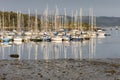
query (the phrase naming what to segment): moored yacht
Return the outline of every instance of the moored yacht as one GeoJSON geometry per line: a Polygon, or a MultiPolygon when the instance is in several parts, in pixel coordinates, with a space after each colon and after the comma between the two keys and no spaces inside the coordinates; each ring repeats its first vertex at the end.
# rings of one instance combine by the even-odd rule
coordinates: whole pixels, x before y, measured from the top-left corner
{"type": "Polygon", "coordinates": [[[98,30],[97,33],[97,37],[100,38],[105,37],[105,32],[101,30],[98,30]]]}

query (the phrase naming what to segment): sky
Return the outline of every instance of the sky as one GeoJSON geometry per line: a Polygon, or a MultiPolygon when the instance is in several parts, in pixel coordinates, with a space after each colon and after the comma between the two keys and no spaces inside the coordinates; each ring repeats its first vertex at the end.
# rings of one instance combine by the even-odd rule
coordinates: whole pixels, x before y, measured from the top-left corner
{"type": "Polygon", "coordinates": [[[75,14],[76,11],[80,12],[79,11],[81,7],[83,11],[82,10],[83,15],[88,15],[89,13],[89,9],[92,8],[93,8],[94,14],[96,16],[105,16],[120,17],[120,0],[0,0],[0,10],[3,11],[3,10],[8,11],[21,11],[23,13],[28,13],[28,9],[30,9],[31,13],[35,13],[36,8],[38,12],[38,14],[42,14],[45,10],[47,7],[48,6],[49,13],[53,13],[55,10],[56,6],[58,7],[59,13],[60,14],[64,14],[64,9],[66,9],[66,14],[68,15],[72,15],[72,10],[75,14]]]}

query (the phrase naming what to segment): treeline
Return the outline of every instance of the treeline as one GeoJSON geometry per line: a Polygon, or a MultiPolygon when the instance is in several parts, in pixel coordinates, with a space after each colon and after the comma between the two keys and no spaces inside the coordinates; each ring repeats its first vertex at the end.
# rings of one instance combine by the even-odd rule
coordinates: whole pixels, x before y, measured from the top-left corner
{"type": "MultiPolygon", "coordinates": [[[[37,16],[34,14],[24,14],[20,12],[12,12],[14,11],[8,12],[4,12],[0,11],[0,29],[7,29],[11,30],[16,29],[29,30],[33,29],[32,30],[38,29],[36,30],[42,30],[44,29],[45,31],[46,27],[48,31],[49,29],[53,30],[62,28],[73,29],[80,29],[81,27],[80,21],[80,17],[79,16],[75,18],[77,19],[73,18],[75,17],[60,15],[55,17],[54,15],[47,15],[49,16],[43,15],[37,15],[37,16]],[[37,17],[37,21],[36,19],[37,17]]],[[[120,18],[118,17],[96,17],[96,23],[93,23],[97,25],[95,26],[120,26],[120,18]]],[[[89,25],[89,17],[87,16],[82,16],[82,29],[85,30],[89,30],[91,25],[89,25]]]]}
{"type": "MultiPolygon", "coordinates": [[[[14,29],[18,30],[16,29],[29,30],[33,30],[37,29],[38,30],[42,30],[47,28],[47,30],[51,29],[52,30],[63,28],[72,29],[80,29],[81,27],[80,21],[78,18],[77,21],[73,18],[70,16],[66,16],[62,15],[62,16],[60,15],[55,17],[54,15],[49,15],[47,16],[43,15],[27,14],[23,14],[20,12],[12,12],[14,11],[8,12],[4,12],[0,11],[0,29],[14,30],[14,29]],[[55,27],[56,25],[56,29],[55,27]]],[[[90,29],[90,24],[89,26],[87,22],[82,22],[82,29],[86,30],[90,29]]]]}
{"type": "MultiPolygon", "coordinates": [[[[7,29],[11,30],[16,29],[19,27],[24,30],[30,28],[34,28],[35,24],[35,16],[34,15],[30,16],[32,15],[29,16],[28,14],[23,14],[20,12],[11,12],[13,11],[9,12],[4,12],[0,11],[0,29],[7,29]]],[[[38,26],[40,26],[40,19],[37,19],[38,22],[37,23],[38,26]]]]}

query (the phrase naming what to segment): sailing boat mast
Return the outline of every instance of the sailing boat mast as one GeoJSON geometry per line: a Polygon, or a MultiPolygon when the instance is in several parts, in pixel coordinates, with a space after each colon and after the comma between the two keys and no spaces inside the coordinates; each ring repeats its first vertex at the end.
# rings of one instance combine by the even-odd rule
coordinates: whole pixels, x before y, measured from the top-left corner
{"type": "Polygon", "coordinates": [[[12,22],[13,24],[13,30],[15,30],[15,26],[14,17],[12,21],[14,22],[12,22]]]}
{"type": "Polygon", "coordinates": [[[82,31],[82,8],[80,8],[80,29],[78,29],[82,31]]]}
{"type": "Polygon", "coordinates": [[[30,9],[28,9],[28,30],[31,30],[32,29],[30,23],[30,9]]]}
{"type": "Polygon", "coordinates": [[[22,30],[27,30],[27,26],[26,29],[25,28],[24,21],[24,17],[22,13],[21,16],[21,24],[20,22],[22,29],[22,30]]]}
{"type": "Polygon", "coordinates": [[[20,32],[21,30],[20,26],[21,20],[21,12],[18,12],[17,10],[17,31],[20,32]]]}
{"type": "Polygon", "coordinates": [[[47,32],[48,26],[48,4],[45,12],[46,22],[46,27],[45,31],[47,32]]]}
{"type": "Polygon", "coordinates": [[[79,28],[77,26],[78,23],[77,22],[77,15],[78,13],[76,9],[75,18],[75,29],[79,28]]]}
{"type": "Polygon", "coordinates": [[[90,12],[89,17],[90,15],[90,21],[91,29],[93,32],[93,8],[90,8],[90,12]]]}
{"type": "Polygon", "coordinates": [[[96,28],[96,16],[92,17],[95,19],[93,20],[94,26],[93,24],[94,28],[95,30],[96,28]]]}
{"type": "Polygon", "coordinates": [[[74,15],[72,10],[72,31],[74,28],[74,15]]]}
{"type": "Polygon", "coordinates": [[[55,31],[58,30],[57,26],[57,22],[58,10],[58,9],[56,5],[55,17],[55,31]]]}
{"type": "Polygon", "coordinates": [[[2,28],[1,25],[1,15],[0,18],[0,30],[2,28]]]}
{"type": "Polygon", "coordinates": [[[37,15],[37,11],[36,9],[35,20],[35,31],[38,32],[38,26],[37,15]]]}
{"type": "Polygon", "coordinates": [[[8,28],[9,26],[8,30],[10,30],[10,12],[8,15],[8,24],[9,22],[8,28]]]}
{"type": "Polygon", "coordinates": [[[18,20],[19,16],[18,15],[18,10],[17,12],[17,26],[16,30],[18,31],[18,27],[19,21],[18,20]]]}
{"type": "Polygon", "coordinates": [[[67,25],[66,24],[67,20],[66,22],[67,19],[66,16],[67,18],[66,12],[66,8],[64,8],[65,18],[64,23],[64,27],[65,29],[67,25]]]}
{"type": "Polygon", "coordinates": [[[2,27],[4,33],[4,10],[3,8],[2,20],[2,27]]]}

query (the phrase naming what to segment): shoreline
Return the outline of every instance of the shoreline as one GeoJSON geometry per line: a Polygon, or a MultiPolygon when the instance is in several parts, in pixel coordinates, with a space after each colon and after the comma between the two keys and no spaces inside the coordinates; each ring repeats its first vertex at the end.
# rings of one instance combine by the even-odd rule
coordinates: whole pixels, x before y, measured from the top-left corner
{"type": "Polygon", "coordinates": [[[81,60],[79,59],[68,59],[44,60],[20,60],[16,59],[12,60],[0,60],[0,80],[120,80],[120,58],[108,58],[106,59],[90,59],[92,60],[86,59],[81,60]]]}

